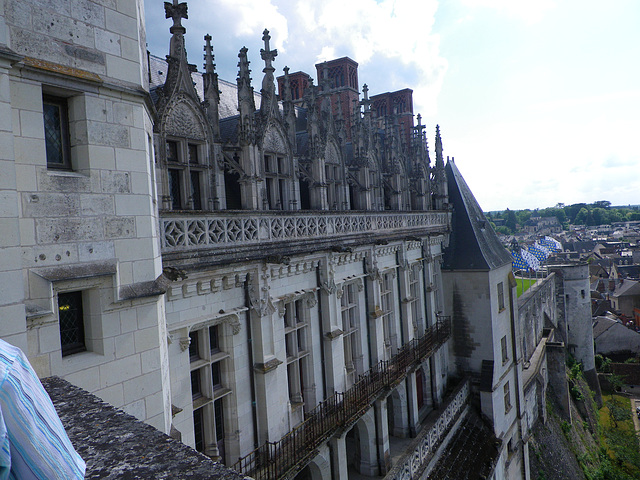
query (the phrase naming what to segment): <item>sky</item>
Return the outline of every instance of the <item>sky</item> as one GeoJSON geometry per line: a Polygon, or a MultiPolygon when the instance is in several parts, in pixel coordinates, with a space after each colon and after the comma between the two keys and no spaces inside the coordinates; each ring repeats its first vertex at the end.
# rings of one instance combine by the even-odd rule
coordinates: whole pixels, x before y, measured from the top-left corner
{"type": "MultiPolygon", "coordinates": [[[[526,2],[505,0],[188,0],[188,19],[184,21],[188,60],[202,71],[204,35],[211,34],[217,72],[222,79],[235,82],[239,48],[247,46],[254,87],[259,91],[264,64],[260,58],[263,29],[270,29],[271,47],[279,51],[274,63],[278,76],[286,65],[293,71],[305,71],[315,78],[315,63],[347,56],[359,63],[359,83],[368,85],[370,95],[408,88],[413,89],[414,113],[422,115],[432,153],[436,127],[439,123],[445,155],[453,158],[483,210],[531,209],[608,200],[614,205],[640,205],[640,6],[640,0],[539,0],[526,2]]],[[[149,52],[162,57],[168,53],[171,20],[165,18],[162,0],[144,0],[149,52]]]]}

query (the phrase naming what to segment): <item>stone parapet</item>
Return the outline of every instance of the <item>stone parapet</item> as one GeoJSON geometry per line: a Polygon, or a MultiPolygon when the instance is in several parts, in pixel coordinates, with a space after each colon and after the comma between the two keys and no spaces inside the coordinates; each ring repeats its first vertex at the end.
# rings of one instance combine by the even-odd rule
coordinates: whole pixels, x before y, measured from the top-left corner
{"type": "MultiPolygon", "coordinates": [[[[224,211],[198,214],[162,212],[161,219],[162,253],[168,260],[180,258],[180,254],[191,254],[198,252],[200,261],[208,255],[215,255],[218,261],[223,260],[225,254],[243,255],[249,259],[257,253],[262,256],[281,253],[285,254],[302,253],[304,249],[314,251],[320,248],[346,247],[375,242],[378,238],[386,240],[395,238],[414,237],[449,232],[451,223],[450,213],[439,211],[411,212],[351,212],[267,211],[233,212],[224,211]]],[[[211,258],[211,263],[218,263],[211,258]]]]}

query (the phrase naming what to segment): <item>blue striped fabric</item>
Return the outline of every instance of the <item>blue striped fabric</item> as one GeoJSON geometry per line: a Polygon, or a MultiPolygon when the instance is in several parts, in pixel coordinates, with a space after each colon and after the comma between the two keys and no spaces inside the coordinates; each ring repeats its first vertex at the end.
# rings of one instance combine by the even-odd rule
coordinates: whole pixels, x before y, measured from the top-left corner
{"type": "Polygon", "coordinates": [[[9,479],[32,480],[67,480],[84,478],[85,463],[73,448],[51,401],[24,354],[20,349],[0,340],[0,434],[3,434],[0,464],[0,480],[9,479]]]}

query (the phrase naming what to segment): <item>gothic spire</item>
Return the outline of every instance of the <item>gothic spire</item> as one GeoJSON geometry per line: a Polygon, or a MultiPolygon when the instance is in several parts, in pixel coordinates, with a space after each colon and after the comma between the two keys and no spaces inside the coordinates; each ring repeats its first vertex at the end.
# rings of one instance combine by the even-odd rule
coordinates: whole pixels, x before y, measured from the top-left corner
{"type": "Polygon", "coordinates": [[[289,67],[285,65],[284,70],[283,92],[280,93],[283,101],[283,109],[285,125],[293,151],[295,151],[296,129],[296,120],[289,76],[289,67]]]}
{"type": "Polygon", "coordinates": [[[239,71],[237,79],[238,109],[240,116],[240,141],[243,143],[252,143],[254,139],[254,126],[253,117],[255,110],[254,94],[250,76],[249,62],[247,58],[247,53],[248,49],[243,46],[238,55],[239,59],[238,67],[239,71]]]}
{"type": "Polygon", "coordinates": [[[436,168],[444,168],[443,153],[442,141],[441,139],[439,125],[436,125],[436,136],[435,143],[436,161],[436,165],[435,163],[436,168]]]}
{"type": "Polygon", "coordinates": [[[186,2],[178,3],[178,0],[173,0],[173,3],[167,2],[164,3],[166,18],[171,18],[174,24],[169,28],[172,35],[170,42],[169,56],[167,54],[167,62],[168,66],[166,79],[163,92],[167,99],[178,92],[182,92],[186,93],[199,103],[198,95],[193,85],[193,81],[191,77],[191,72],[195,70],[188,63],[186,54],[184,37],[186,30],[181,21],[188,18],[186,2]]]}
{"type": "Polygon", "coordinates": [[[214,56],[212,50],[211,41],[211,37],[208,33],[204,38],[205,42],[204,51],[204,57],[205,61],[203,77],[204,91],[204,106],[215,137],[219,138],[219,113],[218,109],[220,98],[220,94],[218,82],[218,76],[215,72],[214,56]]]}
{"type": "Polygon", "coordinates": [[[265,66],[263,70],[264,75],[261,92],[262,96],[260,111],[263,115],[274,114],[279,111],[275,91],[275,83],[274,74],[275,68],[271,65],[277,55],[277,49],[271,50],[270,47],[269,42],[271,38],[267,29],[265,29],[263,33],[264,48],[260,50],[261,56],[265,63],[265,66]]]}

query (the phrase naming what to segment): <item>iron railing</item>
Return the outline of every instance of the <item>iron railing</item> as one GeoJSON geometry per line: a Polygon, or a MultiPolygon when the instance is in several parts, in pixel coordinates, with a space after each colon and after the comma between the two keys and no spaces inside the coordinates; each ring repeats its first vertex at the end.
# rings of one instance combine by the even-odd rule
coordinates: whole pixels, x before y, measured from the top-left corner
{"type": "Polygon", "coordinates": [[[440,316],[435,325],[429,328],[421,338],[413,340],[402,346],[390,360],[380,362],[359,377],[357,382],[345,392],[335,393],[307,414],[305,421],[289,432],[277,442],[266,442],[255,450],[238,461],[232,468],[240,473],[258,480],[271,480],[287,478],[295,473],[312,459],[315,449],[339,430],[347,428],[356,422],[370,407],[372,403],[384,390],[393,388],[405,378],[409,370],[425,358],[431,355],[451,337],[451,326],[450,317],[440,316]]]}

